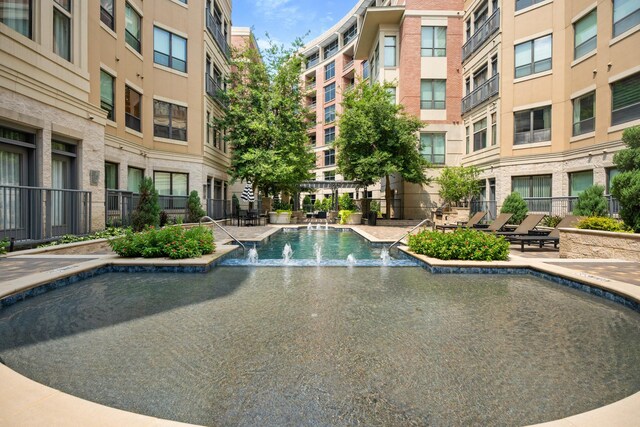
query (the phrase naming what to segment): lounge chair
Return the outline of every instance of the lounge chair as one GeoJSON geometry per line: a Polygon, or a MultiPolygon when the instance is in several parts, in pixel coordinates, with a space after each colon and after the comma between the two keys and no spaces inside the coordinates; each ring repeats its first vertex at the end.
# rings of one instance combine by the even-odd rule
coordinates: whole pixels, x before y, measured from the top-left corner
{"type": "Polygon", "coordinates": [[[485,232],[495,232],[499,231],[506,225],[509,220],[514,214],[509,213],[500,213],[496,218],[487,228],[476,228],[477,230],[485,232]]]}
{"type": "Polygon", "coordinates": [[[538,244],[541,249],[546,243],[553,243],[555,248],[557,248],[559,241],[559,228],[572,228],[576,223],[582,219],[581,217],[570,215],[568,215],[560,221],[557,226],[546,235],[538,235],[516,236],[510,239],[512,243],[520,243],[521,247],[521,252],[524,252],[524,247],[525,243],[529,245],[533,243],[538,244]]]}
{"type": "Polygon", "coordinates": [[[441,230],[444,232],[449,229],[468,228],[473,228],[486,216],[487,212],[481,211],[476,213],[468,220],[466,224],[462,225],[453,224],[449,225],[437,225],[435,230],[441,230]]]}
{"type": "Polygon", "coordinates": [[[494,234],[503,236],[509,238],[513,237],[529,235],[533,233],[535,228],[542,220],[546,215],[544,214],[529,214],[522,222],[514,231],[499,231],[494,234]]]}

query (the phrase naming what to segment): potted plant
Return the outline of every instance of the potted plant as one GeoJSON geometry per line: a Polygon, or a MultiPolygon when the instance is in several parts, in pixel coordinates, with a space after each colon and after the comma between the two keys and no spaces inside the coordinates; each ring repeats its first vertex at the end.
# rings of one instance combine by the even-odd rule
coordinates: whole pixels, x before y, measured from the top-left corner
{"type": "Polygon", "coordinates": [[[292,213],[290,204],[279,201],[274,201],[273,204],[274,211],[269,211],[269,222],[272,224],[289,224],[291,221],[291,217],[292,213]]]}
{"type": "Polygon", "coordinates": [[[339,202],[340,210],[338,214],[341,224],[356,225],[361,224],[362,218],[362,212],[357,212],[357,206],[354,201],[350,198],[349,194],[346,193],[339,197],[339,202]]]}

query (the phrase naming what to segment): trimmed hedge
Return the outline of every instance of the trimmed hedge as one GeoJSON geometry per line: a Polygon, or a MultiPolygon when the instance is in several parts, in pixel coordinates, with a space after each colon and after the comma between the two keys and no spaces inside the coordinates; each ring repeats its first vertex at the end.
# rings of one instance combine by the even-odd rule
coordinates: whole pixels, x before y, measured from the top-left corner
{"type": "Polygon", "coordinates": [[[450,233],[444,233],[425,230],[409,236],[408,243],[410,250],[415,253],[443,260],[467,260],[484,261],[507,260],[509,253],[509,243],[503,237],[470,229],[460,229],[450,233]]]}
{"type": "Polygon", "coordinates": [[[576,226],[576,228],[581,229],[597,230],[604,231],[617,232],[632,233],[632,230],[623,223],[615,219],[607,217],[596,217],[583,218],[576,226]]]}
{"type": "Polygon", "coordinates": [[[128,230],[122,238],[109,241],[109,246],[121,257],[142,257],[146,258],[167,257],[173,259],[196,258],[214,252],[215,246],[212,231],[202,226],[186,229],[177,225],[158,229],[151,227],[141,232],[136,233],[128,230]]]}

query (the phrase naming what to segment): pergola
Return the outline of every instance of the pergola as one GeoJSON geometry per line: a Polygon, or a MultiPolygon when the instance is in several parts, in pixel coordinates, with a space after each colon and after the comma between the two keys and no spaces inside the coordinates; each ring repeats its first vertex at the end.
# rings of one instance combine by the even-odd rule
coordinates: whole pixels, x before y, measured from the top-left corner
{"type": "MultiPolygon", "coordinates": [[[[331,189],[333,198],[334,207],[337,211],[338,197],[338,189],[353,188],[358,189],[362,187],[366,188],[367,187],[358,181],[333,181],[335,180],[327,181],[318,181],[315,180],[311,181],[305,181],[300,184],[300,188],[311,189],[331,189]]],[[[297,196],[294,201],[294,204],[300,204],[297,196]]],[[[295,209],[299,209],[299,206],[294,206],[295,209]]]]}

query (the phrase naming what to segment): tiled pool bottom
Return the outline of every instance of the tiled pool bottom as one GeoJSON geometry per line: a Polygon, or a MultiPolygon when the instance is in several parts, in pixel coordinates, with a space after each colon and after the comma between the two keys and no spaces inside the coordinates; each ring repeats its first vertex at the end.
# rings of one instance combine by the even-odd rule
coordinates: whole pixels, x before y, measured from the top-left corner
{"type": "Polygon", "coordinates": [[[0,355],[11,368],[40,382],[84,398],[138,413],[202,424],[229,425],[412,425],[522,425],[565,417],[610,403],[640,390],[640,318],[637,313],[609,301],[528,276],[484,275],[432,275],[420,268],[266,268],[219,267],[208,274],[166,274],[109,273],[0,309],[0,355]]]}

